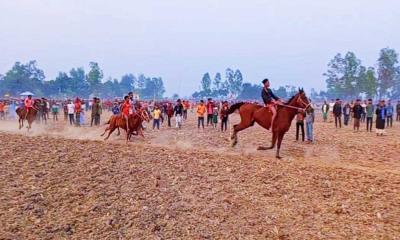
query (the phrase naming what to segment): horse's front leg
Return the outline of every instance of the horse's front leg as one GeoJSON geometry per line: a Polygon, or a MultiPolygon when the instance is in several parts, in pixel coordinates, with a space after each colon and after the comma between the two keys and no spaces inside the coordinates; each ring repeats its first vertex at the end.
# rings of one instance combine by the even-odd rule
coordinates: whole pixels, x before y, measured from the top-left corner
{"type": "Polygon", "coordinates": [[[281,159],[280,153],[280,149],[281,145],[284,135],[284,133],[281,133],[278,137],[277,149],[276,156],[277,159],[281,159]]]}
{"type": "Polygon", "coordinates": [[[260,146],[256,149],[259,150],[269,150],[274,148],[276,143],[278,134],[274,131],[273,133],[271,145],[268,147],[260,146]]]}

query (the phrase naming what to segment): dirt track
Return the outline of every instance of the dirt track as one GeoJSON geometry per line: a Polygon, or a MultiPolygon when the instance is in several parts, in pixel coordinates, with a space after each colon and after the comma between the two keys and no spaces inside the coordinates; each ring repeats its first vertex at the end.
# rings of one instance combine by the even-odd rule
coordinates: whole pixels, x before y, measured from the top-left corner
{"type": "Polygon", "coordinates": [[[239,146],[233,150],[229,147],[228,135],[209,129],[204,132],[197,132],[192,118],[181,131],[166,128],[160,132],[146,131],[147,140],[135,139],[134,143],[126,145],[121,137],[113,136],[111,141],[103,142],[99,136],[102,128],[69,128],[61,124],[44,127],[35,125],[32,133],[16,133],[14,122],[0,122],[1,149],[0,157],[0,239],[50,239],[54,238],[97,239],[261,239],[269,238],[294,239],[400,239],[400,124],[389,130],[387,136],[378,138],[374,134],[364,132],[354,133],[348,128],[336,131],[331,124],[315,123],[317,143],[310,145],[294,142],[293,127],[285,138],[282,153],[284,160],[275,160],[273,152],[256,152],[257,145],[269,143],[270,135],[257,126],[239,134],[239,146]]]}

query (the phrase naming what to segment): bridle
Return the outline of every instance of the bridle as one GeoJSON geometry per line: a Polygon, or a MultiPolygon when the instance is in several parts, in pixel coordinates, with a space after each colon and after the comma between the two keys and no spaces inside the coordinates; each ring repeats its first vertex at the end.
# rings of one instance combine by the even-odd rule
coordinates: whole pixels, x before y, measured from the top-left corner
{"type": "Polygon", "coordinates": [[[149,119],[148,114],[146,110],[140,110],[140,114],[136,114],[138,113],[135,114],[143,121],[149,121],[149,119]],[[146,115],[145,113],[146,111],[146,115]]]}
{"type": "Polygon", "coordinates": [[[299,96],[296,101],[300,105],[305,105],[305,107],[304,108],[291,106],[289,105],[281,104],[277,104],[280,106],[284,107],[298,110],[303,111],[304,111],[311,105],[310,101],[308,104],[299,96]]]}

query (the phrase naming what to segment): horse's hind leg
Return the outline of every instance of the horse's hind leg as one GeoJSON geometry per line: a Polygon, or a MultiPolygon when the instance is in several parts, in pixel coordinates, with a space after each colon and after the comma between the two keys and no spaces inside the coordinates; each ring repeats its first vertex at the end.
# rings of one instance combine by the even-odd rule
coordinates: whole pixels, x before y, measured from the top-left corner
{"type": "Polygon", "coordinates": [[[109,129],[109,128],[108,126],[105,130],[100,136],[104,136],[109,129]]]}
{"type": "Polygon", "coordinates": [[[109,131],[107,136],[104,140],[110,139],[109,138],[110,136],[115,129],[116,128],[111,128],[109,131]]]}

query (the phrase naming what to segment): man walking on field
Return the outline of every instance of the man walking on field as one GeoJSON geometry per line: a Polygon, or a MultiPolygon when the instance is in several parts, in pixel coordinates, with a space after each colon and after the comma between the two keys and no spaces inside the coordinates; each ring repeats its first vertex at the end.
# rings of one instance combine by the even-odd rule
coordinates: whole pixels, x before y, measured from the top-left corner
{"type": "Polygon", "coordinates": [[[336,99],[336,102],[333,107],[333,113],[335,120],[335,127],[338,128],[338,125],[340,129],[341,127],[341,122],[342,108],[341,104],[340,99],[336,99]]]}

